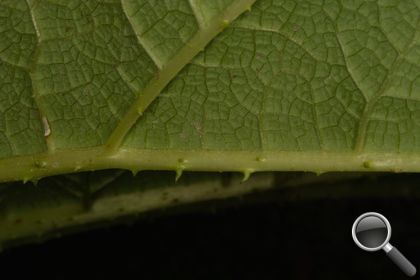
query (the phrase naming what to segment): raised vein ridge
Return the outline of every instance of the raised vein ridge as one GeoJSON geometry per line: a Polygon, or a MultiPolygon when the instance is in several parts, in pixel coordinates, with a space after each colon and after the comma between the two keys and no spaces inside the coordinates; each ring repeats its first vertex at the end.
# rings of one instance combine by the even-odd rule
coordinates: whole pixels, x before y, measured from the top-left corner
{"type": "Polygon", "coordinates": [[[162,90],[176,75],[186,65],[219,33],[231,22],[237,17],[248,9],[256,0],[240,0],[232,3],[224,12],[224,13],[213,18],[206,26],[201,28],[192,38],[172,59],[168,61],[149,83],[121,120],[109,138],[106,144],[106,150],[112,152],[118,149],[122,143],[125,137],[128,132],[145,110],[159,94],[162,90]]]}

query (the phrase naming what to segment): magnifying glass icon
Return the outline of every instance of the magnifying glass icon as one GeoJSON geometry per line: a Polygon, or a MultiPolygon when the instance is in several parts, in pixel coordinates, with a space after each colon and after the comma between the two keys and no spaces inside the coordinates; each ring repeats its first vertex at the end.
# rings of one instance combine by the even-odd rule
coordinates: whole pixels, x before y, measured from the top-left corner
{"type": "Polygon", "coordinates": [[[376,251],[383,249],[391,260],[408,276],[414,276],[416,273],[416,268],[395,248],[389,242],[391,235],[391,227],[389,221],[381,214],[374,212],[368,212],[359,216],[355,221],[352,227],[352,237],[357,246],[366,251],[376,251]]]}

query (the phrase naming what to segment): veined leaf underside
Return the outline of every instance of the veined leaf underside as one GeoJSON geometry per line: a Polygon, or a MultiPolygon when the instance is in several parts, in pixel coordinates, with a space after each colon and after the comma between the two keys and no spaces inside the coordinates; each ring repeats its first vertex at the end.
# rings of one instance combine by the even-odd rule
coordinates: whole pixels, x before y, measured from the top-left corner
{"type": "MultiPolygon", "coordinates": [[[[241,171],[246,179],[255,171],[313,171],[319,173],[333,171],[420,171],[420,4],[418,0],[329,1],[213,0],[65,0],[2,0],[0,7],[0,181],[36,180],[51,175],[112,168],[131,170],[134,174],[141,170],[175,170],[177,180],[184,170],[199,171],[241,171]]],[[[157,190],[139,194],[134,185],[148,186],[151,182],[130,181],[122,171],[101,171],[91,174],[72,174],[49,178],[46,183],[55,187],[17,195],[23,188],[15,183],[0,184],[0,211],[0,219],[7,230],[0,231],[0,240],[47,231],[51,227],[38,218],[44,215],[50,221],[60,221],[61,226],[82,224],[104,218],[170,205],[172,200],[161,196],[168,191],[157,190]],[[21,211],[30,222],[22,223],[18,210],[23,200],[29,206],[21,211]],[[34,204],[38,212],[32,216],[31,204],[38,194],[43,204],[34,204]],[[113,195],[115,182],[128,187],[113,195]],[[122,211],[111,205],[127,205],[122,211]]],[[[264,174],[252,181],[228,189],[219,177],[206,183],[205,175],[194,188],[176,188],[166,181],[160,185],[168,186],[169,195],[184,203],[241,194],[256,189],[266,189],[274,185],[273,176],[264,174]]]]}
{"type": "Polygon", "coordinates": [[[1,181],[22,180],[75,171],[107,168],[195,170],[227,170],[249,172],[261,170],[309,170],[318,172],[336,170],[384,170],[417,171],[419,160],[415,153],[419,145],[418,113],[419,75],[419,6],[417,1],[362,1],[350,4],[344,1],[317,2],[269,1],[208,1],[188,0],[166,1],[126,0],[116,1],[22,1],[1,2],[2,40],[0,48],[2,87],[0,148],[1,164],[5,166],[16,165],[10,170],[0,171],[1,181]],[[316,165],[306,163],[312,157],[320,162],[316,165]],[[337,160],[346,159],[346,163],[337,164],[337,160]]]}

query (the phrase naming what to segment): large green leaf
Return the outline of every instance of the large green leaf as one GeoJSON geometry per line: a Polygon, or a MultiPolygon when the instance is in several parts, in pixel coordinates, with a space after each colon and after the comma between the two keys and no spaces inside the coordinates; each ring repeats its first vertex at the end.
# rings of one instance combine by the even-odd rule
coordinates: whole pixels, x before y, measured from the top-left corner
{"type": "Polygon", "coordinates": [[[2,38],[0,49],[2,83],[0,151],[1,161],[0,179],[4,181],[26,179],[81,170],[101,169],[105,168],[240,171],[247,173],[259,170],[309,170],[318,172],[336,170],[419,170],[420,129],[418,125],[420,84],[420,1],[257,1],[250,11],[235,20],[238,15],[250,8],[253,1],[157,1],[136,0],[96,1],[10,1],[1,1],[2,38]],[[224,31],[205,48],[215,35],[226,27],[224,31]]]}
{"type": "MultiPolygon", "coordinates": [[[[1,0],[0,8],[0,181],[37,180],[46,176],[83,171],[115,168],[133,170],[175,170],[178,178],[184,170],[201,171],[241,171],[247,179],[254,171],[313,171],[318,173],[332,171],[420,171],[420,2],[416,0],[356,0],[352,1],[336,0],[275,0],[1,0]]],[[[78,189],[77,184],[83,185],[84,175],[71,175],[77,178],[76,185],[66,188],[89,206],[85,192],[78,189]]],[[[58,182],[47,185],[67,185],[64,175],[54,179],[58,182]]],[[[17,188],[14,183],[1,185],[3,190],[17,188]]],[[[59,211],[59,204],[48,206],[49,211],[59,211]]],[[[161,200],[154,200],[154,208],[165,205],[161,200]]],[[[6,239],[13,235],[12,231],[4,231],[6,239]]],[[[7,196],[1,196],[0,204],[8,201],[7,196]]],[[[241,193],[240,187],[228,195],[241,193]]],[[[107,177],[98,176],[98,184],[107,177]]],[[[115,216],[115,208],[107,216],[115,216]]],[[[147,209],[140,205],[136,211],[147,209]]],[[[36,197],[37,190],[28,196],[36,197]]],[[[102,215],[94,215],[93,221],[102,215]]]]}

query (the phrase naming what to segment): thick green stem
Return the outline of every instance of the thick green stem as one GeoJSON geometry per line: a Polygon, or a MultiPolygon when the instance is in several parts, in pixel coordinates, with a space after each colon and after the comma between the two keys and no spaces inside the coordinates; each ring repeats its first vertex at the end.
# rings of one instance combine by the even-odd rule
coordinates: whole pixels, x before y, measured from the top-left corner
{"type": "Polygon", "coordinates": [[[57,151],[51,154],[41,154],[0,160],[0,166],[5,167],[0,169],[0,181],[34,180],[48,176],[83,171],[116,168],[126,169],[135,172],[142,170],[172,170],[180,173],[187,170],[194,171],[236,171],[248,174],[259,171],[309,171],[319,173],[335,171],[380,171],[403,172],[417,172],[420,167],[420,156],[415,154],[335,152],[303,152],[281,151],[226,151],[152,150],[121,149],[113,153],[105,153],[101,147],[87,150],[73,150],[57,151]]]}

